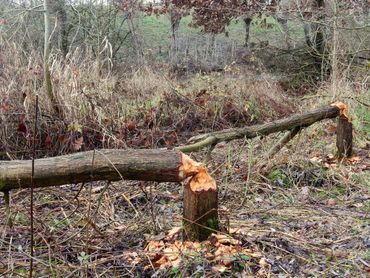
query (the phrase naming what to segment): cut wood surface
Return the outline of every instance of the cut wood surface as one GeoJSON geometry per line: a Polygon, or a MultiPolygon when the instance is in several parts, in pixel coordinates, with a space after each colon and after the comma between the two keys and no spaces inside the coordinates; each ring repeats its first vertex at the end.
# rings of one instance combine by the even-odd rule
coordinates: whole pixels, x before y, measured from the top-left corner
{"type": "MultiPolygon", "coordinates": [[[[35,174],[34,179],[35,187],[57,186],[58,185],[104,180],[115,181],[123,179],[165,182],[176,182],[181,181],[187,177],[194,175],[197,170],[196,165],[199,164],[180,152],[175,150],[112,150],[107,149],[103,150],[90,151],[55,157],[39,159],[35,159],[35,174]]],[[[11,161],[0,161],[0,191],[5,191],[13,189],[30,187],[31,181],[31,172],[32,166],[30,160],[23,161],[19,160],[11,161]]]]}
{"type": "Polygon", "coordinates": [[[291,130],[297,127],[305,127],[323,119],[334,118],[338,116],[341,110],[335,105],[317,109],[312,111],[300,114],[296,114],[287,118],[282,119],[267,123],[243,128],[235,128],[199,135],[191,138],[189,142],[194,144],[178,147],[177,149],[184,152],[198,151],[208,145],[213,145],[223,141],[228,141],[245,138],[253,138],[259,136],[264,136],[273,133],[287,130],[291,130]]]}

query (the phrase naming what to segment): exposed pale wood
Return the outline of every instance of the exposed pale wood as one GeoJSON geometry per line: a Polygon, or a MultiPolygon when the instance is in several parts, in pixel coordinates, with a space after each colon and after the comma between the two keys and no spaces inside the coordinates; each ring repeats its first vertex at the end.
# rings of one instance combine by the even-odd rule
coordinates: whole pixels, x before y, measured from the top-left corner
{"type": "MultiPolygon", "coordinates": [[[[40,159],[35,160],[35,187],[42,187],[93,181],[102,180],[116,181],[122,179],[155,181],[162,182],[177,182],[182,180],[188,175],[179,169],[182,164],[182,153],[175,150],[100,150],[98,151],[90,151],[55,157],[40,159]]],[[[10,190],[20,188],[26,188],[30,187],[31,179],[31,161],[12,160],[14,161],[0,161],[0,191],[10,190]]]]}
{"type": "Polygon", "coordinates": [[[318,121],[325,119],[338,117],[340,110],[337,106],[330,106],[321,108],[308,112],[294,115],[290,117],[259,125],[242,128],[229,129],[205,134],[203,134],[192,138],[188,141],[194,143],[192,144],[177,148],[183,152],[196,151],[209,145],[216,144],[223,141],[228,141],[245,138],[253,138],[259,136],[264,136],[273,133],[293,129],[297,127],[303,127],[308,126],[318,121]]]}
{"type": "Polygon", "coordinates": [[[337,150],[337,154],[341,157],[349,157],[353,154],[352,153],[353,129],[352,124],[347,117],[343,114],[338,117],[337,122],[337,138],[336,142],[337,150]]]}

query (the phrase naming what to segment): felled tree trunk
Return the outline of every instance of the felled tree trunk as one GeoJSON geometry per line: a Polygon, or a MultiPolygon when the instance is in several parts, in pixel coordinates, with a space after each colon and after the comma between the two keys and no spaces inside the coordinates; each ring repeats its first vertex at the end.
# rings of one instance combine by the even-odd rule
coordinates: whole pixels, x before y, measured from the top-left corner
{"type": "Polygon", "coordinates": [[[296,114],[289,117],[264,124],[241,128],[230,129],[199,135],[194,137],[189,140],[192,144],[178,147],[177,149],[183,152],[187,152],[196,151],[210,145],[215,145],[220,142],[225,141],[225,142],[237,139],[252,138],[259,136],[265,136],[272,133],[295,129],[295,128],[306,127],[320,120],[338,117],[340,113],[340,108],[335,105],[321,108],[301,114],[296,114]]]}
{"type": "MultiPolygon", "coordinates": [[[[204,165],[193,160],[186,155],[176,150],[100,150],[77,153],[68,155],[35,160],[34,183],[33,187],[43,187],[101,180],[117,181],[122,179],[164,182],[179,182],[191,177],[185,186],[184,193],[184,218],[185,238],[192,240],[205,240],[211,232],[217,229],[218,225],[217,200],[217,187],[215,182],[209,175],[204,165]]],[[[32,161],[0,161],[0,191],[7,193],[11,190],[31,187],[32,161]]]]}
{"type": "MultiPolygon", "coordinates": [[[[178,182],[183,180],[187,177],[197,174],[197,167],[183,169],[183,162],[185,155],[178,151],[172,150],[107,150],[102,150],[90,151],[61,156],[39,159],[35,159],[35,170],[34,181],[35,187],[43,187],[94,181],[101,180],[117,181],[122,179],[167,182],[178,182]]],[[[31,179],[31,160],[0,161],[0,191],[30,187],[31,179]]],[[[199,165],[194,161],[190,160],[186,160],[188,165],[192,164],[199,165]]]]}

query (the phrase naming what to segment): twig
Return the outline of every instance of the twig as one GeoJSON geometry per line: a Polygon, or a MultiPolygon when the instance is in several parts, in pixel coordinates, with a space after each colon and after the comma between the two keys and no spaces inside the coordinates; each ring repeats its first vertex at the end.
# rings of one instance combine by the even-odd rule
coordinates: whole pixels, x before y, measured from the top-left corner
{"type": "Polygon", "coordinates": [[[34,245],[34,225],[33,220],[34,222],[33,215],[33,205],[34,183],[35,166],[36,140],[37,125],[38,117],[38,95],[36,95],[35,104],[35,115],[34,132],[33,137],[32,156],[32,160],[31,177],[31,181],[30,212],[30,262],[29,277],[32,278],[33,274],[33,261],[34,251],[33,253],[34,245]]]}
{"type": "Polygon", "coordinates": [[[296,127],[291,130],[285,133],[285,134],[278,142],[278,143],[271,148],[268,153],[268,157],[271,158],[276,154],[292,139],[298,134],[301,129],[301,127],[296,127]]]}
{"type": "Polygon", "coordinates": [[[4,196],[5,205],[6,215],[6,225],[9,225],[7,226],[12,227],[11,211],[10,208],[10,193],[9,191],[5,191],[3,192],[4,196]]]}

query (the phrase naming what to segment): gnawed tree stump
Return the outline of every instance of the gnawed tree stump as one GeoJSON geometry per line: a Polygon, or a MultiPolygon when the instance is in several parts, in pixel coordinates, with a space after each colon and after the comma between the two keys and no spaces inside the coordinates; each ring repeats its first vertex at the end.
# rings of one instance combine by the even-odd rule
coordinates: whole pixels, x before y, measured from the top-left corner
{"type": "Polygon", "coordinates": [[[188,240],[206,240],[210,234],[218,230],[218,192],[215,180],[209,175],[204,167],[199,170],[199,172],[184,186],[184,208],[183,212],[184,234],[184,238],[188,240]]]}
{"type": "Polygon", "coordinates": [[[352,156],[353,134],[353,126],[350,120],[350,118],[348,114],[346,105],[340,102],[336,102],[331,105],[339,108],[339,116],[337,119],[337,126],[336,130],[337,136],[336,140],[337,154],[339,158],[348,157],[352,156]]]}
{"type": "Polygon", "coordinates": [[[353,129],[352,124],[346,116],[342,115],[338,117],[337,122],[337,139],[336,141],[337,153],[339,157],[349,157],[353,154],[352,153],[353,129]]]}

